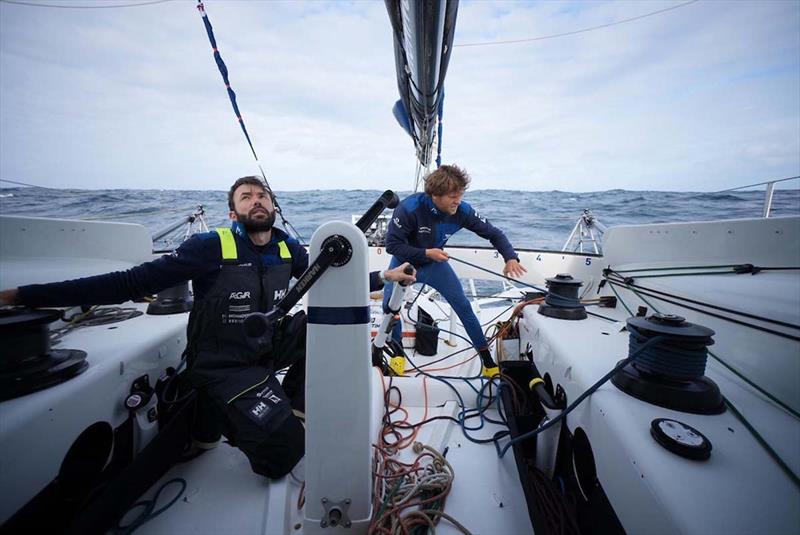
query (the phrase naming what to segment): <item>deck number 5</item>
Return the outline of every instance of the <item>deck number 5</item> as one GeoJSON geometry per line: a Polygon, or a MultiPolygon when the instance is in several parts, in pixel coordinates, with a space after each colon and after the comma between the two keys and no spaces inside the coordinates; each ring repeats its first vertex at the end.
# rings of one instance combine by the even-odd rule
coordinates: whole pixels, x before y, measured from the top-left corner
{"type": "Polygon", "coordinates": [[[591,264],[591,258],[586,258],[585,260],[585,264],[586,266],[590,266],[591,264]]]}

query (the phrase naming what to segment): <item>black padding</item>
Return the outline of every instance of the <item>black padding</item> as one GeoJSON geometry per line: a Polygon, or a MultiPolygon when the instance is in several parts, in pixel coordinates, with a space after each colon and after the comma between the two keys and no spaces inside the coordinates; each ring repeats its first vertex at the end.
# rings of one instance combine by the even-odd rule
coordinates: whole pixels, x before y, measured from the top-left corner
{"type": "Polygon", "coordinates": [[[426,356],[432,356],[437,354],[438,348],[438,339],[440,331],[431,316],[421,308],[418,308],[418,318],[416,332],[415,350],[418,354],[426,356]]]}

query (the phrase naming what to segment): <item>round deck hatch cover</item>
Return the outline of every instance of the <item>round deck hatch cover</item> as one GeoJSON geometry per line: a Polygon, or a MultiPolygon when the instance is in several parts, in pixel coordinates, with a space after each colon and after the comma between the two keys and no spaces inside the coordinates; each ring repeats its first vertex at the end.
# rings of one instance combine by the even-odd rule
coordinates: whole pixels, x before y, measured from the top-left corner
{"type": "Polygon", "coordinates": [[[705,460],[709,458],[712,448],[710,441],[700,432],[694,428],[677,420],[660,418],[651,421],[651,434],[656,441],[668,450],[683,457],[694,460],[705,460]]]}

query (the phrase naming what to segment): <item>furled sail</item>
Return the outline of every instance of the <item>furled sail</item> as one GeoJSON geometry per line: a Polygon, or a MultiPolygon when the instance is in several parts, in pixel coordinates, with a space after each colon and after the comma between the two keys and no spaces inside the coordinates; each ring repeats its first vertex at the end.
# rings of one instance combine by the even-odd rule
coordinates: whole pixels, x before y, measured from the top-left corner
{"type": "Polygon", "coordinates": [[[393,109],[393,113],[398,122],[414,141],[419,162],[424,167],[430,167],[435,140],[442,135],[436,131],[441,116],[444,93],[443,86],[452,47],[459,0],[385,0],[393,30],[396,70],[400,97],[393,109]]]}

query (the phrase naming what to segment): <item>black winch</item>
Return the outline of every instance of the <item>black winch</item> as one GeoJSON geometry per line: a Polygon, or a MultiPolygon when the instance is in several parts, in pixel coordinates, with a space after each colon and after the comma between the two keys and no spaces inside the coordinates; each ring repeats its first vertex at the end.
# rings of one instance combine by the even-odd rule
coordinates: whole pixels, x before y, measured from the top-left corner
{"type": "Polygon", "coordinates": [[[175,286],[166,289],[158,293],[156,300],[150,303],[147,308],[147,314],[152,315],[165,315],[176,314],[191,311],[193,304],[193,298],[189,289],[188,281],[185,281],[175,286]]]}
{"type": "Polygon", "coordinates": [[[63,382],[87,370],[86,352],[80,350],[64,349],[51,349],[48,324],[60,318],[60,312],[51,310],[21,310],[0,311],[0,401],[16,398],[63,382]]]}
{"type": "Polygon", "coordinates": [[[726,410],[718,385],[704,375],[708,353],[707,346],[712,345],[714,331],[703,326],[690,323],[680,316],[665,314],[655,314],[648,317],[631,317],[626,322],[629,333],[629,355],[639,350],[642,345],[655,337],[664,338],[641,352],[636,359],[614,375],[611,380],[616,387],[632,396],[656,405],[683,412],[702,414],[718,414],[726,410]]]}
{"type": "Polygon", "coordinates": [[[548,317],[567,320],[581,320],[587,318],[587,314],[584,307],[580,302],[578,292],[583,283],[579,280],[575,279],[570,274],[558,274],[554,277],[545,279],[548,290],[544,303],[540,304],[538,311],[541,314],[548,317]]]}

